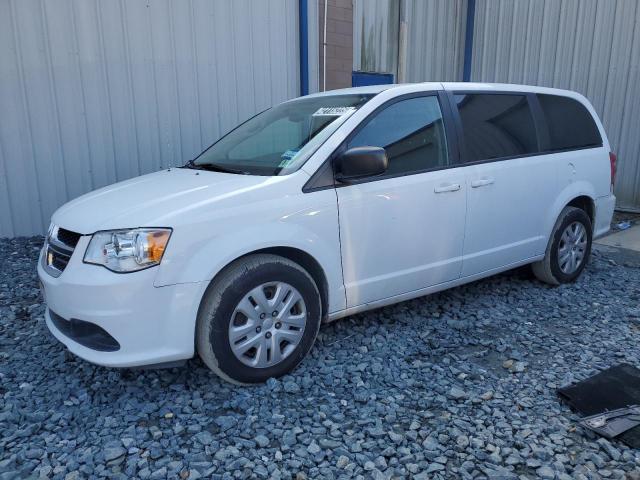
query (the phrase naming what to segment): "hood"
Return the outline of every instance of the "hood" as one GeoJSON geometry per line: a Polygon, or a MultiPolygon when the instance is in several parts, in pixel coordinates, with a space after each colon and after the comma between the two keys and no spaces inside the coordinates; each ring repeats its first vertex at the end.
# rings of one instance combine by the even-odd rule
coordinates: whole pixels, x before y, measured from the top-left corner
{"type": "Polygon", "coordinates": [[[52,217],[53,223],[66,229],[83,234],[91,234],[100,230],[142,227],[172,227],[178,214],[183,214],[191,207],[198,208],[217,201],[234,197],[271,183],[285,177],[273,177],[242,175],[177,168],[174,168],[138,177],[93,191],[67,203],[57,210],[52,217]]]}

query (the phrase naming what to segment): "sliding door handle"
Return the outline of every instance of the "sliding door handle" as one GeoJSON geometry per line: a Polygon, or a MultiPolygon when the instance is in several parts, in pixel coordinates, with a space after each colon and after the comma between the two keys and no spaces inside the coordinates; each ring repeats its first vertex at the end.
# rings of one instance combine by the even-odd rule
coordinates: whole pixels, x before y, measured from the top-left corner
{"type": "Polygon", "coordinates": [[[434,191],[435,193],[439,193],[454,192],[460,190],[461,186],[460,184],[455,184],[451,184],[441,185],[435,188],[434,191]]]}
{"type": "Polygon", "coordinates": [[[492,178],[483,178],[481,179],[475,180],[471,182],[471,186],[472,188],[476,188],[493,184],[495,180],[492,178]]]}

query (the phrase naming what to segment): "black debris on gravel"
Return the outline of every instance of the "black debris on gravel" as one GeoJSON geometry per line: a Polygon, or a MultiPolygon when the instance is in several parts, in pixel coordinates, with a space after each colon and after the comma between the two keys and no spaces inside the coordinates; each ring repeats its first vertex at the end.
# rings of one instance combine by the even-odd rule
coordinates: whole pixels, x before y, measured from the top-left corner
{"type": "Polygon", "coordinates": [[[35,265],[42,238],[0,240],[0,407],[0,480],[41,476],[54,479],[107,478],[375,478],[543,478],[547,479],[640,478],[640,453],[616,441],[609,442],[577,427],[578,417],[557,400],[555,389],[623,361],[640,366],[640,270],[635,262],[620,263],[597,251],[579,282],[554,288],[539,283],[522,269],[445,292],[351,317],[323,327],[312,353],[292,375],[254,387],[237,387],[221,381],[195,359],[182,369],[125,372],[95,366],[69,355],[45,328],[35,265]]]}

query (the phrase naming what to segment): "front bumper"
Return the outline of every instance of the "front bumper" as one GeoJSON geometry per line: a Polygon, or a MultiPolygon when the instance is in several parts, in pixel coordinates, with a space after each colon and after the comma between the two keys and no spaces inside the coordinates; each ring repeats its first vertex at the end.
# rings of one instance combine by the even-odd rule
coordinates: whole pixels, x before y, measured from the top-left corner
{"type": "Polygon", "coordinates": [[[154,283],[157,267],[133,273],[117,274],[99,266],[86,264],[81,261],[90,237],[81,237],[67,266],[60,276],[54,277],[42,269],[42,261],[38,261],[38,273],[47,305],[45,316],[46,323],[51,333],[76,355],[90,362],[111,367],[132,367],[172,362],[191,358],[194,354],[195,327],[198,307],[207,286],[206,282],[178,284],[155,288],[154,283]],[[106,351],[84,346],[63,333],[53,322],[51,311],[66,321],[73,319],[97,325],[117,341],[119,348],[115,351],[106,351]]]}

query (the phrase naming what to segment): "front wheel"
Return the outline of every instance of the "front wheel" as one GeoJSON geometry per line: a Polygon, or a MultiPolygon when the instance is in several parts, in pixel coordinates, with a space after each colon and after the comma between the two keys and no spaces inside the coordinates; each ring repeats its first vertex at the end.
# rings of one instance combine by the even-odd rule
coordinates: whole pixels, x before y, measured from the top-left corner
{"type": "Polygon", "coordinates": [[[254,383],[266,381],[269,377],[279,377],[293,370],[306,355],[315,341],[321,320],[321,299],[316,285],[312,278],[302,267],[283,257],[266,254],[258,254],[246,257],[229,266],[207,290],[198,314],[197,331],[197,350],[205,364],[224,379],[238,383],[254,383]]]}
{"type": "Polygon", "coordinates": [[[572,282],[578,278],[584,269],[590,256],[592,240],[592,225],[589,217],[584,210],[573,207],[565,207],[561,213],[555,225],[543,260],[532,264],[534,275],[541,281],[554,285],[572,282]]]}

